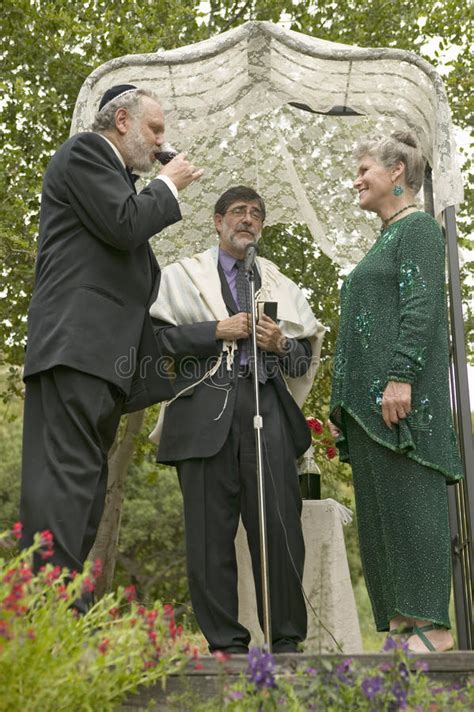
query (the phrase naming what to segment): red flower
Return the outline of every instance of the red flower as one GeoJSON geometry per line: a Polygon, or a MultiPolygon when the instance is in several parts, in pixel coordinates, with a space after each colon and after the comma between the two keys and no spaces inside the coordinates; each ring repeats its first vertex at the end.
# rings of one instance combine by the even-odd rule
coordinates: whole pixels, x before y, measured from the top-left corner
{"type": "Polygon", "coordinates": [[[156,620],[158,613],[156,610],[154,610],[146,612],[146,621],[149,626],[153,626],[153,625],[156,620]]]}
{"type": "Polygon", "coordinates": [[[40,533],[40,546],[42,549],[39,553],[42,559],[46,559],[51,557],[54,553],[53,546],[53,533],[49,530],[45,530],[40,533]]]}
{"type": "Polygon", "coordinates": [[[93,592],[95,588],[95,584],[93,580],[88,576],[86,576],[83,581],[82,584],[82,593],[89,593],[93,592]]]}
{"type": "Polygon", "coordinates": [[[33,577],[33,573],[31,569],[27,564],[24,563],[23,562],[18,570],[18,574],[20,579],[23,583],[28,583],[33,577]]]}
{"type": "Polygon", "coordinates": [[[45,530],[40,533],[40,545],[46,547],[51,548],[53,545],[53,535],[51,531],[49,530],[45,530]]]}
{"type": "Polygon", "coordinates": [[[172,605],[170,604],[165,604],[163,608],[164,616],[165,618],[169,619],[173,619],[174,617],[174,610],[172,605]]]}
{"type": "Polygon", "coordinates": [[[109,638],[104,638],[98,646],[98,649],[99,653],[104,654],[107,652],[110,642],[109,638]]]}
{"type": "Polygon", "coordinates": [[[9,583],[13,577],[14,577],[17,572],[17,569],[16,569],[12,568],[14,569],[9,569],[6,573],[3,578],[3,582],[5,583],[9,583]]]}
{"type": "Polygon", "coordinates": [[[148,637],[150,641],[154,644],[156,644],[157,636],[157,634],[155,630],[150,630],[148,633],[148,637]]]}
{"type": "Polygon", "coordinates": [[[213,653],[213,655],[217,661],[221,663],[225,662],[230,659],[231,655],[222,651],[218,650],[217,651],[213,653]]]}
{"type": "Polygon", "coordinates": [[[194,666],[195,671],[196,670],[200,670],[204,669],[204,665],[200,663],[196,663],[194,666]]]}
{"type": "Polygon", "coordinates": [[[33,629],[31,628],[30,627],[27,631],[27,635],[28,639],[33,640],[37,639],[36,638],[36,635],[33,629]]]}
{"type": "Polygon", "coordinates": [[[22,534],[23,524],[19,521],[14,524],[13,525],[11,532],[12,536],[18,540],[21,538],[22,534]]]}
{"type": "Polygon", "coordinates": [[[51,584],[58,579],[61,575],[61,567],[57,565],[50,571],[46,574],[45,579],[46,583],[51,584]]]}
{"type": "Polygon", "coordinates": [[[53,549],[41,549],[39,553],[42,559],[44,560],[50,558],[54,555],[54,553],[53,549]]]}
{"type": "Polygon", "coordinates": [[[315,434],[319,435],[323,433],[323,425],[322,421],[312,417],[308,418],[307,419],[307,423],[309,427],[315,434]]]}
{"type": "Polygon", "coordinates": [[[116,617],[119,615],[119,609],[118,607],[114,607],[110,609],[109,614],[110,616],[115,618],[116,617]]]}
{"type": "Polygon", "coordinates": [[[326,448],[326,454],[328,459],[333,459],[337,454],[337,449],[334,447],[330,447],[326,448]]]}
{"type": "Polygon", "coordinates": [[[14,583],[12,586],[11,593],[10,595],[16,600],[20,600],[23,598],[24,594],[24,587],[22,583],[14,583]]]}
{"type": "Polygon", "coordinates": [[[100,559],[96,559],[93,564],[91,568],[91,574],[94,579],[98,579],[102,574],[103,569],[102,562],[100,559]]]}
{"type": "Polygon", "coordinates": [[[128,585],[124,590],[124,596],[129,603],[130,603],[135,600],[136,600],[136,590],[134,585],[128,585]]]}
{"type": "Polygon", "coordinates": [[[4,598],[3,603],[3,608],[6,610],[10,610],[14,611],[18,610],[18,606],[16,597],[12,594],[10,594],[4,598]]]}
{"type": "Polygon", "coordinates": [[[66,586],[62,584],[63,585],[58,586],[57,591],[57,595],[60,600],[66,600],[66,602],[69,598],[69,594],[68,594],[66,586]]]}

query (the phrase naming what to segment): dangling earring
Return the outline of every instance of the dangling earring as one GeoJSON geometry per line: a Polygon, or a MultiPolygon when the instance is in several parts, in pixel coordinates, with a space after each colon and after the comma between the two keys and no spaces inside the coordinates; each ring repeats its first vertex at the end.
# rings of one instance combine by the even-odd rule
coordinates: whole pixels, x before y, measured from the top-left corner
{"type": "Polygon", "coordinates": [[[400,185],[396,184],[393,188],[393,192],[394,196],[399,197],[404,193],[404,188],[400,185]]]}

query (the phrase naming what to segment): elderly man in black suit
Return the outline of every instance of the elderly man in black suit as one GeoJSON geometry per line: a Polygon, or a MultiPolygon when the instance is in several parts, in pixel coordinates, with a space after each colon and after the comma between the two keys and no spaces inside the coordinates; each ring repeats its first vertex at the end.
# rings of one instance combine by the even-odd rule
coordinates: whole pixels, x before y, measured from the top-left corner
{"type": "Polygon", "coordinates": [[[127,84],[110,88],[102,98],[91,131],[73,135],[56,152],[46,170],[43,185],[35,283],[28,315],[28,337],[24,375],[26,386],[20,517],[24,526],[23,546],[29,546],[36,531],[48,529],[54,534],[54,563],[79,572],[93,543],[102,514],[107,482],[107,457],[122,413],[140,409],[169,396],[169,384],[151,367],[145,374],[141,365],[159,359],[148,308],[157,296],[160,271],[148,241],[153,235],[181,219],[177,192],[202,175],[181,153],[161,169],[160,174],[137,195],[130,169],[147,174],[157,159],[164,136],[164,116],[155,94],[127,84]]]}
{"type": "MultiPolygon", "coordinates": [[[[196,617],[211,649],[244,654],[248,649],[250,634],[238,621],[237,576],[234,540],[240,515],[246,530],[252,561],[260,619],[262,619],[259,535],[251,358],[249,354],[249,324],[250,298],[242,268],[247,245],[260,237],[265,216],[264,201],[251,187],[237,186],[226,191],[215,204],[214,219],[220,245],[164,268],[159,297],[151,309],[161,349],[175,364],[174,398],[161,408],[160,421],[151,439],[158,443],[158,462],[176,464],[184,501],[188,575],[191,598],[196,617]]],[[[260,301],[277,303],[276,321],[263,313],[257,325],[258,371],[261,411],[263,418],[264,468],[268,535],[272,644],[273,652],[294,652],[306,635],[306,609],[301,587],[304,557],[304,545],[300,518],[301,502],[295,460],[310,446],[310,434],[300,407],[311,387],[318,362],[323,330],[300,289],[268,260],[258,257],[255,279],[260,301]]]]}

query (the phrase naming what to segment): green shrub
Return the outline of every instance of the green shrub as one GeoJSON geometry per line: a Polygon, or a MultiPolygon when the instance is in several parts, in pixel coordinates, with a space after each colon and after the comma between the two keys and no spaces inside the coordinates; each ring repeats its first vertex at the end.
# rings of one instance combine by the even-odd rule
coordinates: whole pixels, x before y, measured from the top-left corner
{"type": "Polygon", "coordinates": [[[132,464],[125,484],[125,493],[114,583],[121,584],[132,581],[136,586],[140,600],[148,602],[158,599],[172,603],[176,608],[176,613],[190,615],[191,607],[186,574],[184,523],[182,498],[177,475],[174,469],[162,467],[144,457],[139,466],[132,464]]]}
{"type": "Polygon", "coordinates": [[[0,547],[9,553],[8,559],[0,558],[0,710],[9,711],[47,712],[84,710],[102,712],[114,709],[121,700],[140,685],[147,685],[181,669],[191,657],[190,646],[183,637],[182,627],[176,625],[172,606],[158,603],[147,609],[136,603],[134,586],[120,587],[116,593],[107,595],[91,607],[85,615],[80,615],[72,604],[84,593],[93,591],[95,579],[100,573],[99,563],[87,564],[83,573],[77,575],[47,562],[52,550],[52,535],[48,532],[37,533],[33,547],[12,557],[13,536],[20,537],[21,525],[16,524],[11,532],[0,533],[0,547]],[[38,552],[46,562],[36,575],[31,571],[33,552],[38,552]]]}

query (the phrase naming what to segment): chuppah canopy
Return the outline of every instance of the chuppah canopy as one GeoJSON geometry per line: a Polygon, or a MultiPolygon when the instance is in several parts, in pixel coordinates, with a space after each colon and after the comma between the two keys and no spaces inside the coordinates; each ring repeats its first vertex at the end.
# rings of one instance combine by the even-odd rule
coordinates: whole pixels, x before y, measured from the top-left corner
{"type": "Polygon", "coordinates": [[[182,193],[180,199],[184,220],[157,239],[154,246],[162,265],[205,248],[216,241],[211,212],[217,197],[231,185],[244,184],[256,187],[267,203],[267,224],[306,223],[320,249],[346,269],[358,262],[374,238],[379,225],[358,208],[351,186],[354,168],[350,153],[358,136],[408,127],[417,134],[432,170],[435,215],[439,216],[446,206],[459,204],[463,197],[461,177],[455,151],[450,112],[443,83],[432,67],[413,53],[394,49],[366,49],[329,42],[290,31],[269,22],[249,22],[214,38],[178,49],[112,59],[95,70],[84,82],[76,104],[71,132],[88,130],[103,92],[113,84],[130,83],[157,91],[165,111],[167,140],[187,152],[195,165],[205,168],[205,176],[182,193]]]}
{"type": "Polygon", "coordinates": [[[282,224],[291,232],[291,223],[306,223],[318,247],[346,271],[362,258],[378,232],[378,221],[359,210],[351,185],[354,169],[351,154],[357,139],[370,133],[388,133],[395,128],[410,129],[417,135],[429,165],[425,181],[425,205],[446,227],[448,254],[453,365],[452,376],[454,413],[467,480],[449,489],[458,642],[461,649],[474,648],[473,534],[474,506],[473,454],[454,207],[463,200],[462,181],[454,143],[451,117],[443,82],[432,66],[413,53],[403,50],[362,48],[329,42],[290,31],[269,22],[251,22],[203,42],[173,50],[114,58],[93,71],[81,87],[72,122],[72,133],[89,129],[103,92],[113,85],[129,83],[156,91],[165,110],[167,139],[181,150],[187,151],[194,164],[205,169],[205,176],[179,195],[184,220],[155,239],[154,248],[162,265],[204,249],[216,242],[212,216],[215,200],[231,185],[244,184],[257,188],[267,204],[267,224],[282,224]]]}

